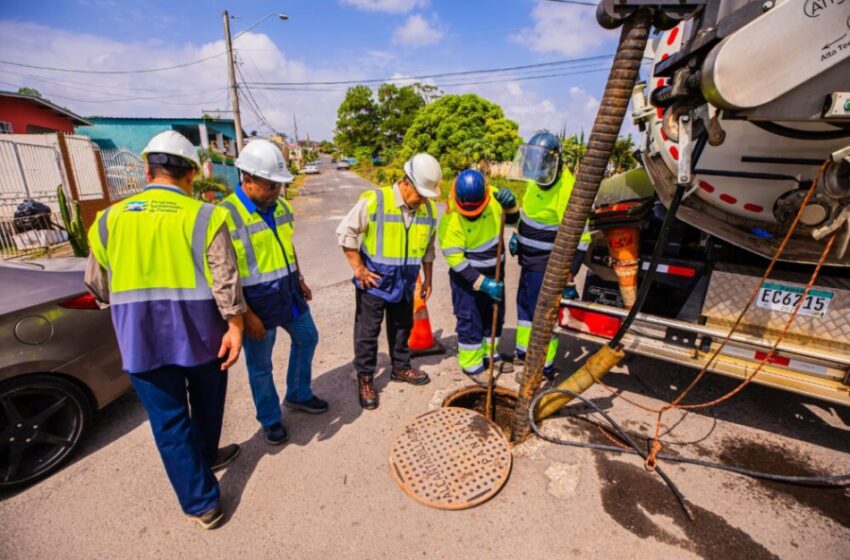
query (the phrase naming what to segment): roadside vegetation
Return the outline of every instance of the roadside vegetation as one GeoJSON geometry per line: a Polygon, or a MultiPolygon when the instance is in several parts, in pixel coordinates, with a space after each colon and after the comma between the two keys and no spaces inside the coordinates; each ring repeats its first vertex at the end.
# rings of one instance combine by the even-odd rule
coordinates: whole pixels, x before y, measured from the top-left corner
{"type": "MultiPolygon", "coordinates": [[[[322,145],[322,150],[339,159],[353,157],[357,161],[351,168],[366,180],[378,185],[388,185],[403,177],[403,162],[417,152],[428,152],[437,158],[443,169],[444,180],[441,185],[441,199],[448,196],[453,179],[461,170],[472,167],[483,171],[491,185],[510,189],[520,198],[526,187],[522,181],[513,181],[506,178],[512,159],[523,139],[519,136],[517,123],[507,118],[499,105],[474,94],[446,95],[436,87],[419,84],[400,86],[384,83],[375,92],[367,86],[360,85],[349,88],[337,112],[335,143],[331,146],[322,145]]],[[[608,175],[623,172],[637,165],[634,142],[630,136],[618,138],[611,158],[608,175]]],[[[560,132],[566,166],[574,175],[587,148],[584,132],[569,135],[563,128],[560,132]]]]}

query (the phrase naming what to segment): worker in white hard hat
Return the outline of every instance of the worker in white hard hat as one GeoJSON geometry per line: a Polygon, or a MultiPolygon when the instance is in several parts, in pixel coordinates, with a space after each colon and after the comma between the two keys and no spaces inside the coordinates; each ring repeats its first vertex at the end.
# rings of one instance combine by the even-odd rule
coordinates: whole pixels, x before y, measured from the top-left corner
{"type": "Polygon", "coordinates": [[[299,267],[293,242],[294,216],[292,208],[281,194],[284,184],[292,181],[280,149],[267,139],[253,139],[245,147],[234,164],[241,170],[241,185],[220,204],[230,213],[228,224],[237,254],[244,295],[248,306],[245,320],[246,330],[244,349],[250,385],[256,410],[256,417],[262,427],[264,440],[270,445],[281,445],[287,441],[288,435],[282,421],[281,405],[273,376],[273,351],[278,327],[284,329],[291,338],[284,407],[312,414],[327,412],[329,404],[313,394],[311,387],[313,357],[318,341],[318,333],[307,302],[313,297],[299,267]]]}
{"type": "Polygon", "coordinates": [[[223,520],[218,482],[213,472],[229,464],[240,451],[235,443],[219,449],[227,383],[227,369],[239,357],[242,341],[244,302],[234,249],[227,228],[227,211],[191,197],[193,181],[201,166],[194,146],[178,132],[168,131],[156,135],[142,152],[148,184],[142,192],[121,201],[99,213],[88,234],[91,252],[84,281],[101,304],[109,304],[123,364],[148,415],[153,434],[168,476],[184,513],[208,530],[223,520]]]}
{"type": "Polygon", "coordinates": [[[427,374],[411,366],[408,341],[413,323],[413,295],[421,266],[423,273],[420,296],[427,300],[431,292],[436,224],[436,212],[433,199],[438,197],[442,171],[437,160],[429,154],[421,153],[413,156],[404,165],[404,177],[393,185],[365,192],[337,228],[338,241],[354,273],[353,281],[356,287],[356,310],[354,330],[354,366],[358,380],[359,398],[362,408],[373,409],[378,406],[378,397],[373,384],[381,325],[386,315],[388,341],[392,363],[391,380],[423,385],[430,381],[427,374]]]}

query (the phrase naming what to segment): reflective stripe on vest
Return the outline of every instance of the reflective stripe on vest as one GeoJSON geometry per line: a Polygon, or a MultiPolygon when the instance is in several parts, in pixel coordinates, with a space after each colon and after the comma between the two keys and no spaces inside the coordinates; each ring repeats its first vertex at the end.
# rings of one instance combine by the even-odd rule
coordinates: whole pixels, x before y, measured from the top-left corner
{"type": "MultiPolygon", "coordinates": [[[[404,224],[404,217],[400,214],[389,214],[385,212],[385,191],[392,193],[391,189],[376,189],[376,210],[368,215],[369,222],[375,225],[373,234],[371,230],[366,235],[370,237],[374,235],[375,247],[374,255],[369,249],[366,240],[361,244],[361,248],[373,263],[389,266],[416,266],[420,265],[427,249],[427,240],[423,247],[407,247],[408,254],[400,256],[388,256],[385,251],[386,223],[399,223],[404,224]],[[410,254],[410,250],[417,250],[421,254],[410,254]]],[[[429,240],[436,223],[431,202],[427,200],[424,204],[427,216],[414,216],[409,225],[405,227],[408,237],[415,226],[428,226],[428,238],[429,240]]]]}
{"type": "MultiPolygon", "coordinates": [[[[191,252],[194,264],[195,280],[195,288],[174,288],[158,287],[116,291],[110,290],[110,303],[115,305],[162,300],[184,301],[207,300],[212,299],[212,292],[205,275],[205,260],[207,232],[212,214],[215,208],[207,203],[200,207],[193,226],[191,244],[191,252]]],[[[108,207],[102,214],[98,226],[98,230],[104,251],[108,251],[108,244],[109,232],[107,224],[107,217],[112,207],[108,207]]],[[[111,287],[113,271],[111,265],[108,269],[109,281],[111,287]]]]}
{"type": "MultiPolygon", "coordinates": [[[[459,273],[471,267],[478,269],[487,269],[495,267],[502,209],[495,196],[491,196],[488,206],[476,219],[470,219],[450,210],[442,218],[440,233],[441,250],[452,270],[459,273]],[[460,260],[454,255],[462,255],[460,260]]],[[[496,190],[491,187],[491,191],[494,195],[496,190]]],[[[504,253],[501,261],[505,260],[504,253]]]]}
{"type": "MultiPolygon", "coordinates": [[[[247,277],[240,266],[240,276],[242,276],[242,285],[248,287],[266,283],[285,277],[297,270],[296,263],[285,254],[283,266],[269,271],[260,272],[256,249],[253,236],[269,228],[268,224],[261,217],[259,221],[247,225],[237,206],[237,201],[226,199],[219,205],[228,210],[233,222],[234,228],[231,229],[231,234],[234,239],[240,241],[245,253],[245,264],[247,268],[247,277]]],[[[278,228],[293,223],[293,215],[287,205],[279,200],[275,205],[282,209],[283,213],[275,217],[275,223],[278,228]]],[[[277,234],[278,240],[284,249],[288,246],[291,252],[291,236],[278,229],[277,234]]],[[[280,250],[276,240],[274,242],[276,246],[273,250],[280,250]]]]}

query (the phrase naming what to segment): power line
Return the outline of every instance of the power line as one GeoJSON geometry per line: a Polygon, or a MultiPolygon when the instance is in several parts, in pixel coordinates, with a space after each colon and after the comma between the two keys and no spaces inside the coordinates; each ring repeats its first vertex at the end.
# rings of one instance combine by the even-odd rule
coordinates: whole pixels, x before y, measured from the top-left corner
{"type": "Polygon", "coordinates": [[[558,3],[585,6],[589,6],[596,7],[597,3],[581,1],[579,0],[546,0],[546,1],[558,3]]]}
{"type": "Polygon", "coordinates": [[[246,101],[248,101],[247,105],[252,111],[261,123],[273,133],[275,132],[274,128],[269,123],[263,114],[250,89],[246,84],[244,75],[243,75],[240,67],[237,64],[235,67],[236,71],[240,78],[243,88],[247,95],[246,101]]]}
{"type": "Polygon", "coordinates": [[[154,68],[127,70],[99,70],[75,69],[52,67],[33,65],[4,60],[0,60],[0,63],[20,67],[42,70],[70,73],[93,74],[131,74],[152,73],[182,68],[198,64],[224,55],[225,51],[217,54],[207,56],[199,59],[171,66],[154,68]]]}
{"type": "Polygon", "coordinates": [[[608,54],[574,59],[567,59],[551,62],[525,65],[477,70],[471,70],[420,75],[401,78],[374,78],[358,80],[325,81],[317,82],[255,82],[250,84],[260,90],[265,86],[301,86],[324,85],[356,85],[361,84],[430,79],[478,74],[490,74],[538,68],[552,67],[584,62],[606,60],[612,58],[614,54],[608,54]]]}
{"type": "Polygon", "coordinates": [[[58,79],[32,74],[15,72],[6,69],[0,70],[3,74],[28,80],[32,80],[67,87],[71,89],[71,85],[78,86],[98,87],[98,92],[111,93],[105,90],[116,90],[121,93],[117,93],[114,95],[127,94],[124,92],[136,93],[143,92],[156,93],[160,93],[164,95],[198,93],[198,90],[176,89],[164,89],[160,87],[154,88],[146,88],[134,86],[103,85],[89,81],[79,81],[68,79],[58,79]]]}
{"type": "MultiPolygon", "coordinates": [[[[217,102],[221,100],[222,96],[201,101],[181,102],[174,102],[168,101],[175,96],[143,96],[116,98],[109,98],[85,99],[67,96],[57,93],[49,91],[43,91],[44,96],[85,103],[109,103],[129,101],[156,101],[162,104],[178,106],[186,106],[200,104],[209,104],[217,102]]],[[[14,83],[0,80],[0,83],[17,88],[24,87],[14,83]]]]}
{"type": "Polygon", "coordinates": [[[117,88],[110,86],[102,86],[95,84],[85,84],[99,88],[95,90],[90,87],[86,88],[77,86],[71,84],[81,84],[81,82],[54,80],[37,76],[29,76],[7,71],[2,71],[3,75],[26,79],[30,83],[34,81],[58,86],[63,88],[90,93],[128,96],[127,92],[158,92],[164,95],[159,96],[139,96],[115,98],[116,101],[139,100],[166,100],[179,97],[196,96],[202,94],[219,90],[221,88],[217,88],[202,90],[175,90],[171,91],[165,90],[134,88],[117,88]]]}

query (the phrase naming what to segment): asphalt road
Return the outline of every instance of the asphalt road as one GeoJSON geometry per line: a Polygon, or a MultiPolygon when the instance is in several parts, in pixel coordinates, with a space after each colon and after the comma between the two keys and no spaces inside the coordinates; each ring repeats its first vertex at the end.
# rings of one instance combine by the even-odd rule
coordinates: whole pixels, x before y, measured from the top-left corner
{"type": "MultiPolygon", "coordinates": [[[[240,442],[243,454],[219,476],[228,520],[218,531],[204,532],[182,516],[166,479],[141,407],[131,393],[104,410],[75,460],[52,478],[0,501],[0,557],[7,558],[427,558],[733,558],[846,559],[850,553],[850,492],[765,484],[722,472],[671,464],[665,467],[691,504],[696,520],[688,522],[657,475],[646,473],[639,460],[530,440],[515,449],[512,473],[504,489],[489,502],[470,510],[447,512],[423,507],[403,494],[387,473],[387,458],[391,442],[409,420],[437,406],[447,392],[465,385],[454,358],[456,342],[444,261],[438,257],[434,294],[429,305],[431,321],[450,353],[417,361],[434,379],[424,387],[388,383],[386,345],[382,342],[377,382],[382,404],[375,412],[358,407],[351,357],[354,294],[347,265],[335,242],[334,227],[359,194],[371,186],[350,172],[338,172],[325,165],[293,201],[296,214],[296,243],[301,266],[314,293],[312,308],[321,336],[314,366],[314,390],[331,402],[331,412],[318,416],[284,413],[291,443],[275,448],[262,443],[242,360],[231,370],[223,443],[240,442]]],[[[720,407],[689,414],[670,413],[665,421],[665,451],[790,474],[850,471],[850,410],[759,387],[752,387],[720,407]]],[[[617,391],[652,406],[670,398],[692,378],[693,371],[635,356],[607,378],[617,391]]],[[[634,434],[648,434],[655,419],[596,387],[588,394],[634,434]]],[[[588,441],[601,438],[596,428],[576,418],[557,418],[543,423],[546,432],[588,441]]],[[[557,364],[566,372],[593,347],[564,339],[557,364]]],[[[733,385],[726,379],[709,376],[692,395],[700,401],[722,393],[733,385]]],[[[281,333],[275,355],[279,387],[282,391],[289,340],[281,333]]],[[[515,293],[517,268],[511,260],[507,279],[509,295],[515,293]]],[[[511,350],[513,329],[507,329],[502,350],[511,350]]],[[[508,327],[516,320],[514,304],[508,306],[508,327]]],[[[513,385],[506,375],[499,383],[513,385]]]]}

